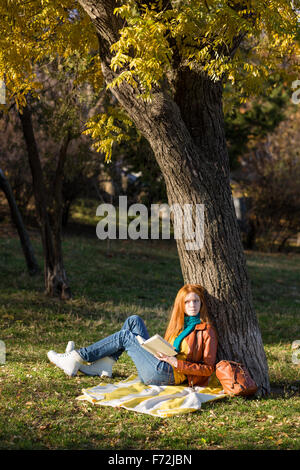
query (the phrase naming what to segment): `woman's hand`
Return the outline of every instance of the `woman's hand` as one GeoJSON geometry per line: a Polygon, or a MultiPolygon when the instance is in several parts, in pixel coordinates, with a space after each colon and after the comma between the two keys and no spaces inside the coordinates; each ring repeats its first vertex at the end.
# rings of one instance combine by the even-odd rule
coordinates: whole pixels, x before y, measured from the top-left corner
{"type": "Polygon", "coordinates": [[[169,356],[159,352],[159,353],[156,354],[156,358],[160,360],[164,361],[168,363],[172,366],[176,368],[178,364],[177,358],[173,356],[169,356]]]}

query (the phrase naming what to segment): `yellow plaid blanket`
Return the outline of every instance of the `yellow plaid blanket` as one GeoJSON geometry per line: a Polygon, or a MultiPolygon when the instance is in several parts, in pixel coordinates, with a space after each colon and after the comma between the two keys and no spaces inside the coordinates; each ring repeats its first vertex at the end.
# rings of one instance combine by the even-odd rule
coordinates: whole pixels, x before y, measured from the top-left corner
{"type": "Polygon", "coordinates": [[[108,384],[106,383],[101,383],[97,386],[82,390],[82,395],[76,398],[81,401],[85,400],[97,405],[119,407],[134,411],[164,418],[185,413],[196,411],[201,408],[202,403],[222,398],[226,396],[223,391],[220,383],[214,373],[210,378],[209,383],[207,387],[196,387],[193,389],[184,385],[162,386],[150,385],[146,385],[140,382],[136,376],[131,376],[126,380],[121,382],[108,384]]]}

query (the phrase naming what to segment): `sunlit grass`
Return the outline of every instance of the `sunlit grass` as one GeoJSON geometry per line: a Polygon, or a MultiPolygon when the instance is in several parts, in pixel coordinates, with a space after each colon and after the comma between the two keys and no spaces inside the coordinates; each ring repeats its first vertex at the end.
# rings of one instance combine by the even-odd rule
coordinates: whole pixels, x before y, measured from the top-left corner
{"type": "MultiPolygon", "coordinates": [[[[300,402],[299,393],[299,367],[291,362],[291,343],[300,337],[299,319],[300,307],[299,287],[300,255],[273,255],[250,252],[246,253],[254,300],[267,355],[273,394],[263,399],[227,398],[221,401],[204,404],[202,410],[188,415],[163,419],[109,407],[99,407],[76,400],[82,389],[96,385],[99,379],[82,375],[71,379],[49,363],[45,353],[51,348],[62,352],[69,340],[74,340],[78,348],[91,343],[121,327],[128,315],[137,314],[144,318],[151,334],[158,333],[163,334],[172,302],[183,281],[175,244],[170,241],[112,241],[109,247],[97,239],[75,236],[64,238],[63,245],[65,263],[73,294],[72,300],[63,303],[43,296],[43,275],[31,279],[27,273],[19,240],[13,237],[0,239],[0,301],[0,339],[5,341],[7,348],[7,362],[0,367],[0,449],[274,449],[299,449],[300,402]]],[[[111,379],[103,379],[109,382],[123,380],[136,371],[128,355],[123,354],[111,379]]],[[[32,243],[42,268],[42,254],[39,239],[35,238],[32,243]]]]}

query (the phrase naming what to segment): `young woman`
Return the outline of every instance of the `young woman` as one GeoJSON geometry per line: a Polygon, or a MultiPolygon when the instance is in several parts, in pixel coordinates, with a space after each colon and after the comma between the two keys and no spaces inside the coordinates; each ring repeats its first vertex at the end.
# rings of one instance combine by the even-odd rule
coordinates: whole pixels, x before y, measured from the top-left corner
{"type": "Polygon", "coordinates": [[[97,364],[97,370],[101,371],[101,362],[104,370],[108,363],[111,367],[118,360],[123,351],[127,352],[135,364],[140,379],[144,384],[163,385],[178,385],[188,380],[189,386],[206,386],[209,377],[215,369],[217,346],[217,337],[215,329],[209,324],[204,294],[204,288],[198,284],[186,284],[179,290],[175,299],[169,323],[165,335],[165,339],[172,344],[179,353],[175,356],[170,356],[160,353],[155,356],[145,350],[136,338],[138,335],[146,339],[150,338],[144,322],[138,315],[132,315],[126,320],[121,330],[89,346],[66,353],[60,354],[53,351],[48,352],[49,360],[64,371],[67,375],[72,376],[76,375],[79,369],[84,371],[84,364],[88,363],[97,364]]]}

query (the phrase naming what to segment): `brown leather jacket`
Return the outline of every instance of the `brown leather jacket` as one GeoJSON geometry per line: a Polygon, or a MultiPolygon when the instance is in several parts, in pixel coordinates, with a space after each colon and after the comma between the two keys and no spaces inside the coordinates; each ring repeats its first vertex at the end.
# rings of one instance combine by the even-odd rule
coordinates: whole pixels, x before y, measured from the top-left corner
{"type": "Polygon", "coordinates": [[[186,375],[188,379],[189,386],[200,386],[202,387],[207,385],[209,377],[215,370],[217,347],[218,342],[216,330],[209,324],[202,322],[195,327],[195,328],[185,339],[189,346],[189,350],[186,361],[182,360],[178,360],[176,370],[186,375]]]}

